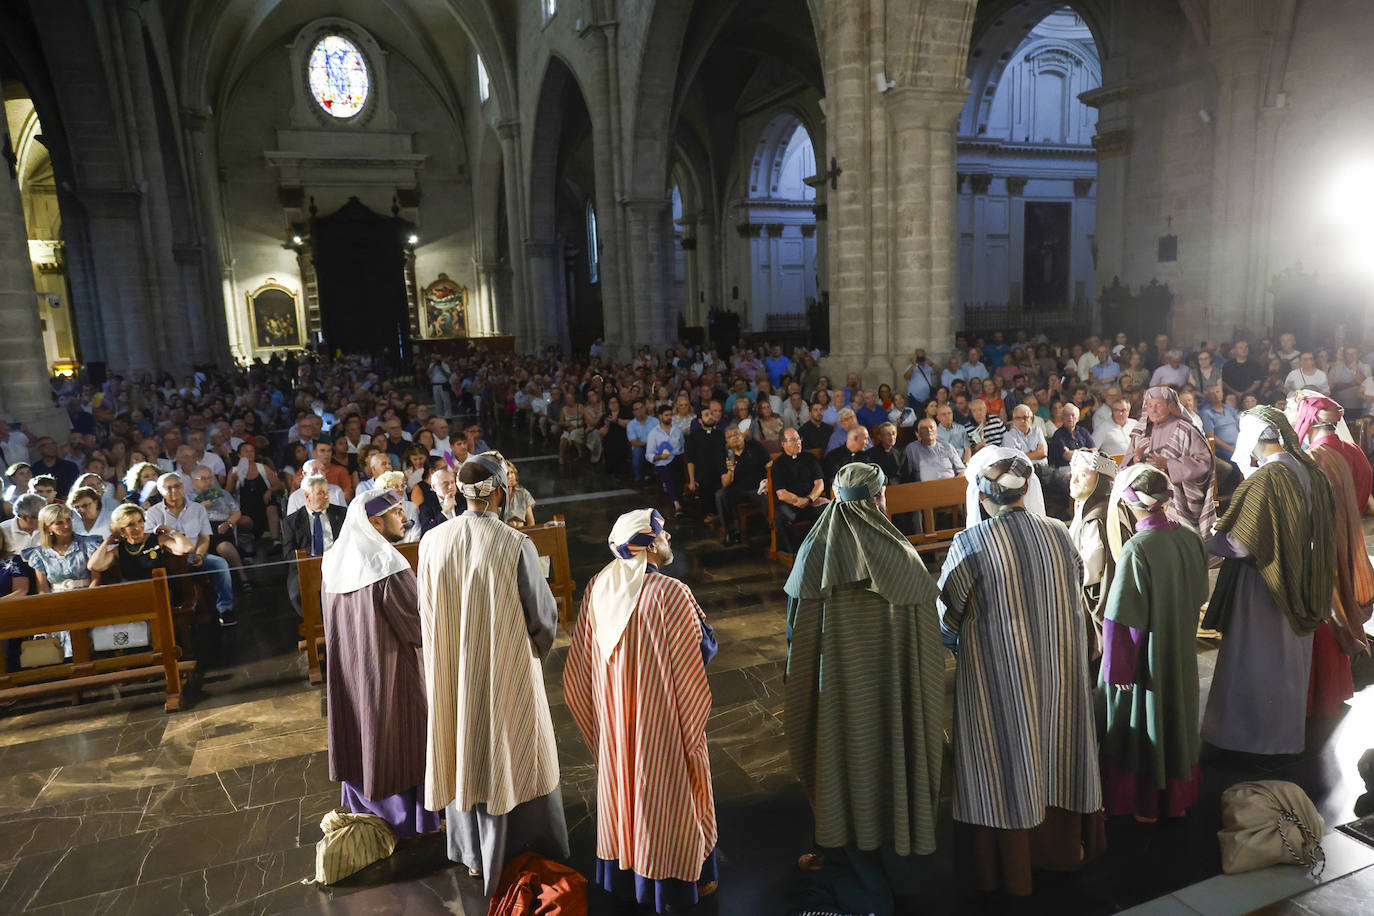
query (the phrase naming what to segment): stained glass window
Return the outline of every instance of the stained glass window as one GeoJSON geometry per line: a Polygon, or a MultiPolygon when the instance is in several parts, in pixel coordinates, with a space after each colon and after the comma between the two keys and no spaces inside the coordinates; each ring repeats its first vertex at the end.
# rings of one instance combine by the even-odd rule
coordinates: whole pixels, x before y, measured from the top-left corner
{"type": "Polygon", "coordinates": [[[311,51],[308,68],[308,80],[312,96],[324,111],[336,118],[345,119],[355,116],[364,108],[370,88],[370,78],[366,61],[357,45],[349,39],[340,35],[329,35],[322,38],[311,51]]]}

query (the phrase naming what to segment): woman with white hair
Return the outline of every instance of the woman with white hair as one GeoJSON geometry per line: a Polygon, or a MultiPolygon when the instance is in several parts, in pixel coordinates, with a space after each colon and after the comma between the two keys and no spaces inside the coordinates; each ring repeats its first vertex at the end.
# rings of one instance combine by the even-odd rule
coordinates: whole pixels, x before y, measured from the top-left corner
{"type": "MultiPolygon", "coordinates": [[[[405,529],[401,542],[414,542],[419,540],[422,532],[419,522],[418,506],[407,498],[407,481],[405,471],[394,470],[383,474],[377,479],[378,489],[391,490],[396,492],[401,499],[405,523],[405,529]]],[[[368,492],[375,494],[376,490],[368,492]]]]}

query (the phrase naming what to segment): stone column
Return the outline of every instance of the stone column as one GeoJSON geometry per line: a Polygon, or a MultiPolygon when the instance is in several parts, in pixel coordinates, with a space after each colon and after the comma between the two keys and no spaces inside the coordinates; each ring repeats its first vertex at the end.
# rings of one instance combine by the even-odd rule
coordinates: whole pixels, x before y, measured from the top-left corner
{"type": "Polygon", "coordinates": [[[702,323],[701,312],[701,278],[699,260],[698,240],[694,234],[696,222],[696,215],[683,215],[684,234],[680,240],[684,262],[683,305],[684,323],[689,326],[697,326],[702,323]]]}
{"type": "Polygon", "coordinates": [[[498,290],[500,274],[504,266],[500,261],[475,261],[474,265],[477,287],[476,291],[481,335],[495,335],[498,324],[498,315],[500,311],[498,290]]]}
{"type": "Polygon", "coordinates": [[[671,229],[671,204],[665,199],[632,199],[625,202],[627,249],[631,270],[633,308],[628,310],[634,345],[647,345],[656,350],[660,350],[676,340],[676,314],[671,303],[671,264],[674,235],[671,229]]]}
{"type": "Polygon", "coordinates": [[[886,202],[893,259],[889,284],[890,298],[872,313],[870,356],[863,381],[871,384],[870,368],[887,374],[905,368],[904,358],[918,345],[938,354],[952,346],[958,318],[955,299],[958,292],[959,221],[955,209],[955,128],[967,94],[963,89],[903,88],[886,93],[893,186],[886,202]]]}
{"type": "MultiPolygon", "coordinates": [[[[1228,339],[1236,326],[1246,326],[1255,331],[1264,330],[1266,311],[1263,288],[1252,288],[1251,258],[1257,243],[1256,200],[1259,195],[1259,122],[1265,73],[1264,62],[1270,39],[1248,34],[1214,42],[1213,53],[1217,90],[1215,120],[1207,303],[1209,315],[1186,326],[1174,328],[1175,336],[1193,339],[1201,336],[1228,339]]],[[[1187,316],[1175,304],[1175,324],[1187,316]]]]}
{"type": "Polygon", "coordinates": [[[210,359],[224,369],[233,362],[229,343],[239,344],[237,310],[233,308],[232,297],[226,298],[224,294],[223,274],[226,268],[222,252],[226,250],[229,231],[219,193],[214,145],[207,138],[208,112],[182,108],[180,118],[191,172],[189,186],[193,215],[198,219],[204,246],[198,261],[199,276],[206,295],[205,308],[211,346],[210,359]],[[235,317],[231,324],[231,308],[235,317]]]}
{"type": "Polygon", "coordinates": [[[515,336],[517,352],[528,352],[526,341],[533,326],[532,317],[534,313],[533,296],[528,291],[533,284],[528,281],[529,271],[525,258],[524,242],[529,238],[528,221],[521,178],[523,172],[520,142],[520,128],[518,120],[505,120],[496,125],[503,156],[503,177],[505,188],[513,301],[508,308],[498,314],[498,321],[487,333],[515,336]]]}
{"type": "MultiPolygon", "coordinates": [[[[0,407],[4,412],[1,422],[24,422],[35,435],[65,436],[68,425],[61,411],[54,407],[45,359],[37,299],[28,247],[28,236],[16,176],[11,165],[6,162],[0,166],[0,325],[6,329],[0,340],[0,407]]],[[[9,136],[3,106],[0,106],[0,131],[9,136]]]]}
{"type": "Polygon", "coordinates": [[[717,220],[705,212],[698,215],[696,223],[696,235],[699,290],[705,294],[704,300],[699,299],[696,307],[697,324],[704,327],[711,309],[720,308],[723,301],[726,278],[721,267],[720,247],[722,242],[722,234],[718,232],[717,220]]]}
{"type": "Polygon", "coordinates": [[[532,240],[524,244],[528,275],[528,288],[533,307],[533,320],[526,325],[524,335],[516,341],[517,351],[525,353],[536,352],[551,344],[567,348],[567,301],[564,288],[565,280],[561,248],[556,241],[532,240]]]}

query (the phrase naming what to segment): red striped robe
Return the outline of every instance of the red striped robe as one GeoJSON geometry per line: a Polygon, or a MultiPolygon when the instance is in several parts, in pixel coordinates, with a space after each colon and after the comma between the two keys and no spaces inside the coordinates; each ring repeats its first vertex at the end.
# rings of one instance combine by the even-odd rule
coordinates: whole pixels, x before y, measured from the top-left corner
{"type": "Polygon", "coordinates": [[[639,602],[609,663],[603,662],[594,633],[595,608],[591,606],[592,585],[589,581],[573,635],[564,674],[565,701],[598,762],[597,856],[645,878],[698,881],[704,859],[716,847],[717,833],[705,726],[710,713],[711,696],[701,651],[703,613],[686,584],[663,574],[648,572],[639,602]]]}

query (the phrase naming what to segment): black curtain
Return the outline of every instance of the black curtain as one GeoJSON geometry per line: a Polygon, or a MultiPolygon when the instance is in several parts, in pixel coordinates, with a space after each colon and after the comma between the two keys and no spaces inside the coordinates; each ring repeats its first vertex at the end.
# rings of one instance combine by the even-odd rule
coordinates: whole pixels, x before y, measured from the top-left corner
{"type": "Polygon", "coordinates": [[[312,219],[311,238],[318,283],[326,352],[367,353],[395,361],[405,358],[410,350],[409,317],[404,272],[407,240],[413,226],[399,217],[378,215],[353,197],[333,215],[312,219]]]}

